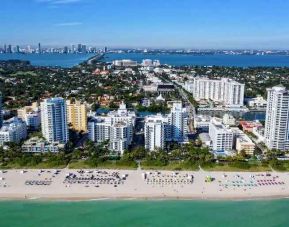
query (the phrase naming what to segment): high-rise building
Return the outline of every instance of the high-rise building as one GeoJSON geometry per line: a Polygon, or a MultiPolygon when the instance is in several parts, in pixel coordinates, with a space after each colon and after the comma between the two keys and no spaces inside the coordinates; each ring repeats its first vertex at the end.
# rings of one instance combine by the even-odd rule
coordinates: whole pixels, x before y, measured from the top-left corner
{"type": "Polygon", "coordinates": [[[182,102],[180,101],[178,102],[173,102],[172,106],[171,111],[168,117],[169,117],[169,123],[171,126],[171,141],[178,142],[185,142],[183,141],[187,140],[187,131],[188,117],[188,113],[186,109],[182,107],[182,102]]]}
{"type": "Polygon", "coordinates": [[[9,44],[7,49],[7,53],[12,53],[12,45],[9,44]]]}
{"type": "Polygon", "coordinates": [[[3,103],[3,97],[1,91],[0,94],[0,129],[2,127],[3,121],[3,108],[2,105],[3,107],[2,101],[3,103]]]}
{"type": "Polygon", "coordinates": [[[41,119],[42,133],[46,140],[50,142],[56,142],[67,143],[69,139],[68,131],[67,116],[66,104],[64,99],[62,98],[52,98],[44,100],[41,104],[41,119]]]}
{"type": "Polygon", "coordinates": [[[82,51],[82,44],[78,44],[77,48],[77,52],[81,53],[82,51]]]}
{"type": "Polygon", "coordinates": [[[8,45],[4,44],[4,48],[2,49],[4,49],[4,53],[7,53],[7,46],[8,45]]]}
{"type": "Polygon", "coordinates": [[[63,50],[64,55],[65,54],[68,54],[68,47],[66,45],[63,50]]]}
{"type": "Polygon", "coordinates": [[[191,87],[193,95],[196,100],[211,100],[215,102],[220,102],[228,106],[243,106],[244,100],[244,93],[245,85],[237,82],[233,80],[227,78],[223,78],[220,80],[212,80],[207,78],[203,78],[197,77],[198,78],[194,78],[193,87],[191,87]]]}
{"type": "Polygon", "coordinates": [[[128,149],[128,147],[132,140],[132,138],[130,134],[130,125],[129,123],[125,121],[120,121],[122,122],[117,122],[112,125],[110,132],[110,142],[109,144],[110,150],[115,151],[121,154],[122,155],[124,151],[128,149]]]}
{"type": "Polygon", "coordinates": [[[0,146],[2,146],[7,142],[12,142],[19,143],[19,142],[27,137],[27,128],[26,123],[19,118],[14,117],[4,122],[3,126],[2,127],[0,130],[0,146]]]}
{"type": "Polygon", "coordinates": [[[83,53],[87,53],[87,49],[86,45],[82,45],[81,52],[83,53]]]}
{"type": "Polygon", "coordinates": [[[160,114],[158,114],[158,115],[146,117],[145,122],[144,132],[145,140],[145,149],[152,151],[159,149],[164,149],[167,136],[166,133],[168,126],[168,118],[160,114]]]}
{"type": "Polygon", "coordinates": [[[79,132],[83,131],[84,132],[88,131],[87,130],[87,109],[85,104],[83,104],[79,101],[71,102],[69,99],[66,103],[67,107],[67,118],[68,122],[71,126],[71,128],[79,132]]]}
{"type": "Polygon", "coordinates": [[[38,51],[39,55],[41,52],[42,54],[41,43],[38,43],[38,51]]]}
{"type": "Polygon", "coordinates": [[[88,124],[89,139],[95,142],[100,143],[105,141],[109,141],[109,146],[110,150],[119,153],[117,154],[122,154],[128,147],[132,143],[133,137],[133,132],[135,124],[136,116],[135,112],[129,111],[127,110],[126,106],[123,102],[117,111],[112,111],[107,114],[107,116],[92,116],[89,121],[88,124]]]}
{"type": "Polygon", "coordinates": [[[158,149],[164,149],[166,142],[176,142],[180,143],[188,141],[187,134],[187,127],[188,115],[186,109],[182,107],[182,102],[178,101],[172,103],[171,112],[166,115],[156,114],[158,115],[150,116],[146,117],[145,122],[145,148],[151,151],[158,149]]]}
{"type": "Polygon", "coordinates": [[[74,53],[75,53],[76,49],[75,50],[75,45],[71,45],[71,52],[74,53]]]}
{"type": "Polygon", "coordinates": [[[16,47],[16,53],[20,53],[20,46],[18,44],[16,47]]]}
{"type": "Polygon", "coordinates": [[[212,150],[218,152],[224,152],[231,151],[233,147],[233,143],[234,135],[233,131],[227,127],[223,124],[221,119],[213,118],[212,117],[209,127],[209,135],[211,139],[212,145],[212,150]]]}
{"type": "Polygon", "coordinates": [[[272,88],[267,89],[267,107],[266,111],[265,132],[265,140],[266,146],[270,149],[275,149],[284,151],[289,149],[289,92],[283,85],[279,85],[272,88]]]}

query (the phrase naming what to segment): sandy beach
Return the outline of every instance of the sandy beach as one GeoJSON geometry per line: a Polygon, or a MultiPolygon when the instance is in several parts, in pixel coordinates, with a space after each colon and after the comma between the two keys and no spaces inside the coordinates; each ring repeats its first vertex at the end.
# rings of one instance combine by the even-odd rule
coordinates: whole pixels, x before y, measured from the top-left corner
{"type": "Polygon", "coordinates": [[[132,198],[141,199],[218,199],[241,199],[278,198],[289,197],[289,173],[273,173],[227,172],[208,172],[200,171],[196,172],[190,171],[186,172],[180,171],[176,172],[166,171],[120,170],[79,170],[64,169],[60,170],[4,170],[0,172],[0,199],[37,199],[70,200],[107,199],[128,199],[132,198]]]}

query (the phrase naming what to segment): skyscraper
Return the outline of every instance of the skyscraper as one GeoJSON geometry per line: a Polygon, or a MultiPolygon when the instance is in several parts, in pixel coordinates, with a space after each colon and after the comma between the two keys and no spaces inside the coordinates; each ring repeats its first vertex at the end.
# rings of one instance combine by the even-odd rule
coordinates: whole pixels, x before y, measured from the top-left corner
{"type": "Polygon", "coordinates": [[[0,94],[0,129],[2,127],[3,123],[3,118],[2,107],[2,103],[3,97],[1,91],[0,94]]]}
{"type": "Polygon", "coordinates": [[[41,43],[38,43],[38,51],[39,55],[41,52],[42,54],[41,43]]]}
{"type": "Polygon", "coordinates": [[[64,99],[62,98],[52,98],[44,100],[41,104],[41,115],[42,133],[45,138],[50,142],[59,142],[64,143],[68,142],[68,130],[67,119],[66,104],[64,99]]]}
{"type": "Polygon", "coordinates": [[[20,53],[20,46],[18,44],[16,47],[16,53],[20,53]]]}
{"type": "Polygon", "coordinates": [[[82,51],[82,44],[78,44],[77,48],[77,52],[81,53],[82,51]]]}
{"type": "Polygon", "coordinates": [[[289,92],[283,85],[279,85],[272,88],[267,89],[267,107],[266,111],[265,132],[265,139],[266,144],[269,149],[275,149],[284,151],[289,149],[289,131],[288,133],[289,127],[289,92]]]}
{"type": "Polygon", "coordinates": [[[86,45],[82,45],[82,50],[81,51],[82,53],[86,53],[87,52],[87,48],[86,45]]]}
{"type": "Polygon", "coordinates": [[[9,44],[7,49],[7,53],[12,53],[12,45],[9,44]]]}
{"type": "Polygon", "coordinates": [[[68,54],[68,48],[69,47],[65,46],[63,52],[64,54],[68,54]]]}

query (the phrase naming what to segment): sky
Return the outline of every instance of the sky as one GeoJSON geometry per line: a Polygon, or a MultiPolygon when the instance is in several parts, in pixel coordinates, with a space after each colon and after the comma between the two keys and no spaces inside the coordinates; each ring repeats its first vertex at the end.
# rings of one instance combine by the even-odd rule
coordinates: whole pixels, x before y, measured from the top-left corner
{"type": "Polygon", "coordinates": [[[6,44],[35,45],[40,41],[43,46],[48,45],[60,46],[81,43],[89,45],[115,47],[178,48],[213,49],[289,49],[289,0],[0,0],[0,45],[6,44]]]}

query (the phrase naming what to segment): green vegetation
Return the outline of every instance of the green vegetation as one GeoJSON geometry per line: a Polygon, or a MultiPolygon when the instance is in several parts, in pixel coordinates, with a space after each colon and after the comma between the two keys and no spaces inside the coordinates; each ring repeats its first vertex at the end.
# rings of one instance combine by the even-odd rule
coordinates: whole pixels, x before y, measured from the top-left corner
{"type": "Polygon", "coordinates": [[[71,161],[68,166],[68,168],[73,169],[88,169],[92,168],[111,169],[135,169],[137,168],[137,164],[136,162],[132,162],[121,160],[108,161],[97,163],[92,163],[88,161],[83,160],[79,160],[77,161],[71,161]]]}
{"type": "Polygon", "coordinates": [[[66,156],[64,152],[61,152],[57,154],[48,153],[44,154],[30,154],[22,153],[21,151],[21,147],[15,144],[11,143],[9,145],[10,148],[8,150],[4,150],[4,149],[0,147],[0,168],[8,169],[15,168],[63,168],[68,164],[69,160],[68,156],[66,156]]]}
{"type": "Polygon", "coordinates": [[[194,144],[190,143],[181,146],[177,146],[169,153],[163,151],[149,152],[145,157],[141,163],[142,168],[146,169],[173,170],[198,170],[200,165],[204,163],[209,163],[213,161],[213,155],[206,149],[194,146],[194,144]]]}
{"type": "Polygon", "coordinates": [[[75,98],[82,101],[86,101],[91,104],[100,102],[98,98],[105,94],[111,97],[113,97],[109,106],[115,107],[115,104],[122,100],[126,100],[130,102],[139,101],[143,96],[140,92],[138,84],[143,78],[139,73],[126,75],[127,74],[121,74],[116,76],[111,73],[107,75],[94,75],[93,72],[97,69],[102,70],[104,63],[99,63],[92,65],[88,65],[84,64],[81,66],[68,69],[64,68],[56,68],[36,67],[32,66],[26,62],[20,61],[9,61],[5,62],[0,62],[0,90],[3,94],[5,103],[7,109],[13,109],[29,105],[34,101],[38,101],[43,98],[54,96],[58,96],[70,98],[75,98]]]}
{"type": "Polygon", "coordinates": [[[205,164],[201,166],[204,170],[209,171],[219,171],[230,172],[234,171],[249,172],[266,172],[271,171],[271,169],[269,165],[260,163],[261,164],[254,164],[250,163],[243,161],[245,162],[238,161],[234,161],[236,162],[226,163],[213,163],[205,164]]]}

